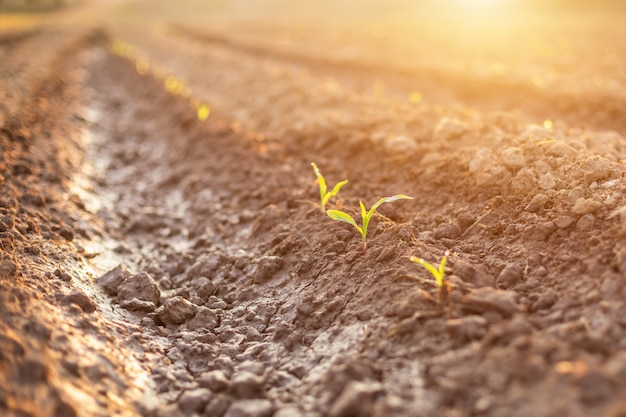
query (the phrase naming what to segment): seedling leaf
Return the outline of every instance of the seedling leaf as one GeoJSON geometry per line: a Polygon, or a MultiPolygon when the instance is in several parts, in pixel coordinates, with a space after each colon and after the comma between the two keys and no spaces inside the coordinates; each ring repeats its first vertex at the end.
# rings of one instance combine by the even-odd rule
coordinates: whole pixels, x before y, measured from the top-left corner
{"type": "Polygon", "coordinates": [[[342,186],[349,182],[348,181],[347,179],[336,184],[334,188],[328,193],[325,196],[322,201],[322,205],[323,207],[327,204],[330,199],[338,193],[342,186]]]}
{"type": "Polygon", "coordinates": [[[311,163],[311,165],[318,180],[319,187],[320,191],[320,197],[323,201],[324,198],[327,193],[327,187],[326,182],[324,178],[319,169],[315,163],[311,163]]]}
{"type": "Polygon", "coordinates": [[[395,196],[382,198],[367,211],[362,201],[359,202],[362,219],[362,226],[358,226],[353,218],[346,213],[338,210],[328,210],[327,214],[335,220],[343,221],[352,224],[358,230],[362,237],[362,252],[365,253],[366,247],[367,230],[371,219],[376,210],[381,204],[394,201],[400,199],[413,199],[405,195],[393,195],[395,196]]]}
{"type": "Polygon", "coordinates": [[[354,226],[361,234],[363,233],[363,229],[359,226],[357,224],[353,218],[353,217],[346,213],[342,211],[336,210],[328,210],[327,213],[334,220],[346,222],[354,226]]]}
{"type": "Polygon", "coordinates": [[[322,211],[324,211],[326,205],[332,197],[336,195],[339,191],[348,181],[347,179],[336,184],[330,192],[328,192],[327,184],[324,178],[319,169],[315,163],[311,163],[318,181],[320,192],[320,202],[322,211]]]}
{"type": "Polygon", "coordinates": [[[421,258],[415,256],[411,256],[410,259],[413,262],[421,265],[430,272],[439,287],[444,287],[445,270],[445,266],[447,261],[447,256],[449,256],[449,251],[446,251],[440,262],[439,268],[436,268],[435,266],[421,258]]]}
{"type": "Polygon", "coordinates": [[[370,211],[373,215],[373,211],[375,211],[378,207],[384,203],[392,202],[401,199],[412,199],[414,198],[405,195],[399,194],[400,195],[396,195],[389,197],[381,198],[378,202],[374,204],[370,210],[370,211]]]}

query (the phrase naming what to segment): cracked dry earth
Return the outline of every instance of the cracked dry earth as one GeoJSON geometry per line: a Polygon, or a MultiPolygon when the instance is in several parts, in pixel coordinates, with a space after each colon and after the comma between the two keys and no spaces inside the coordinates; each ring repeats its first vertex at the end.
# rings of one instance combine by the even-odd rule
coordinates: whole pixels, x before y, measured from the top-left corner
{"type": "MultiPolygon", "coordinates": [[[[150,27],[110,22],[96,27],[48,24],[3,31],[0,37],[1,116],[0,121],[0,413],[4,416],[184,416],[271,417],[322,416],[626,416],[626,265],[625,92],[623,39],[570,27],[571,51],[564,59],[544,56],[491,76],[482,71],[492,59],[513,59],[495,45],[459,73],[453,58],[435,54],[437,43],[425,39],[420,54],[433,56],[427,64],[399,65],[405,51],[390,27],[386,43],[364,42],[358,30],[343,36],[252,25],[237,32],[227,25],[206,28],[174,22],[150,27]],[[403,193],[415,198],[382,205],[369,228],[367,252],[361,255],[360,236],[349,224],[334,222],[322,212],[311,163],[316,162],[331,184],[350,179],[332,203],[359,218],[358,201],[371,205],[380,197],[403,193]],[[413,255],[436,261],[448,250],[449,296],[444,301],[425,270],[407,260],[413,255]],[[539,80],[531,74],[567,69],[567,76],[539,80]],[[595,49],[609,38],[616,56],[595,49]],[[487,91],[483,97],[467,85],[487,91]],[[340,54],[351,44],[349,57],[340,54]]],[[[549,43],[554,32],[537,34],[549,43]]]]}

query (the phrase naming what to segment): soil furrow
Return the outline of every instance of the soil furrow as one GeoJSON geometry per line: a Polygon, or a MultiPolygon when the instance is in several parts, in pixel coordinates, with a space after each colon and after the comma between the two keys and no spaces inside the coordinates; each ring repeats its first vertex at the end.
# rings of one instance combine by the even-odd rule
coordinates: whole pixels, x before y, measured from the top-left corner
{"type": "Polygon", "coordinates": [[[93,286],[93,271],[87,259],[92,256],[86,249],[100,233],[97,219],[85,212],[81,199],[72,192],[74,176],[81,170],[83,152],[83,127],[80,122],[84,63],[95,39],[90,33],[61,33],[63,51],[50,54],[53,62],[38,70],[46,74],[43,78],[12,72],[13,76],[33,93],[19,96],[21,107],[8,115],[2,133],[2,264],[0,277],[2,284],[2,332],[3,348],[1,379],[3,388],[0,409],[5,416],[134,415],[139,407],[133,403],[148,392],[149,383],[141,362],[149,358],[133,350],[138,347],[132,336],[139,329],[124,320],[113,322],[102,316],[99,306],[105,296],[93,286]]]}
{"type": "Polygon", "coordinates": [[[521,416],[587,415],[617,417],[623,412],[626,375],[624,297],[626,210],[626,140],[619,133],[600,130],[608,126],[621,128],[622,80],[614,54],[594,51],[599,44],[618,49],[622,41],[606,38],[607,28],[577,27],[556,42],[553,28],[538,27],[537,40],[507,36],[470,47],[477,38],[424,31],[424,42],[409,42],[403,29],[346,27],[344,33],[271,25],[245,26],[237,33],[228,21],[209,30],[196,26],[141,25],[147,21],[134,15],[144,5],[84,9],[83,17],[107,12],[106,30],[67,28],[52,22],[14,44],[0,74],[16,87],[0,120],[0,383],[0,414],[12,416],[143,415],[147,417],[210,416],[242,417],[521,416]],[[350,224],[333,221],[319,206],[320,196],[311,162],[317,163],[329,185],[350,180],[326,207],[344,210],[360,222],[359,201],[369,207],[381,197],[404,193],[415,198],[382,204],[369,226],[364,253],[360,233],[350,224]],[[443,289],[438,287],[426,269],[408,259],[415,255],[435,264],[449,252],[443,289]],[[605,121],[578,99],[582,97],[606,115],[605,121]],[[431,86],[408,96],[417,79],[431,86]],[[546,109],[554,106],[538,125],[528,121],[546,109]],[[420,53],[425,59],[402,64],[403,57],[420,53]],[[599,59],[572,64],[582,52],[599,59]]]}

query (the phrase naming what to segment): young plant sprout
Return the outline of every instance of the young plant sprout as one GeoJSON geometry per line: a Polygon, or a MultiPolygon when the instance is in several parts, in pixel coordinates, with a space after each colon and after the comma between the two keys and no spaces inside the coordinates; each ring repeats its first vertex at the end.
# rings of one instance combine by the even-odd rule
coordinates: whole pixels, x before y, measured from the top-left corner
{"type": "Polygon", "coordinates": [[[362,201],[360,201],[360,205],[362,218],[362,226],[357,225],[357,224],[353,217],[343,211],[335,210],[328,210],[327,214],[334,220],[346,222],[354,226],[358,230],[362,237],[362,252],[365,253],[366,249],[366,239],[368,226],[372,216],[376,210],[381,204],[395,201],[401,199],[412,199],[414,198],[404,195],[393,195],[395,196],[382,198],[377,202],[367,211],[362,201]]]}
{"type": "Polygon", "coordinates": [[[421,258],[414,256],[409,257],[411,261],[422,266],[429,271],[434,278],[439,289],[439,294],[440,300],[446,300],[448,293],[448,288],[447,284],[445,280],[445,269],[447,258],[450,254],[449,251],[446,251],[440,262],[438,270],[435,266],[421,258]]]}
{"type": "Polygon", "coordinates": [[[329,200],[339,192],[340,188],[348,182],[348,180],[341,181],[335,185],[333,189],[329,193],[327,190],[327,185],[325,180],[323,176],[315,163],[311,163],[318,181],[320,190],[320,196],[321,210],[325,212],[325,207],[329,200]]]}

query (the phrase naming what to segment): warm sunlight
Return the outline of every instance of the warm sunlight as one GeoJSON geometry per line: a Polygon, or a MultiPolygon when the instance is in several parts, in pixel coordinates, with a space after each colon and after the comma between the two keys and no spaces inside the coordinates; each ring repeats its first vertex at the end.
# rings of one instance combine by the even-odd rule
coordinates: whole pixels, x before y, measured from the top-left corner
{"type": "Polygon", "coordinates": [[[497,13],[498,14],[510,12],[513,5],[517,2],[514,0],[452,0],[445,2],[447,6],[447,11],[458,16],[464,15],[481,16],[492,16],[497,13]]]}
{"type": "Polygon", "coordinates": [[[498,0],[457,0],[460,6],[468,9],[479,10],[487,10],[491,8],[496,7],[505,2],[498,0]]]}

